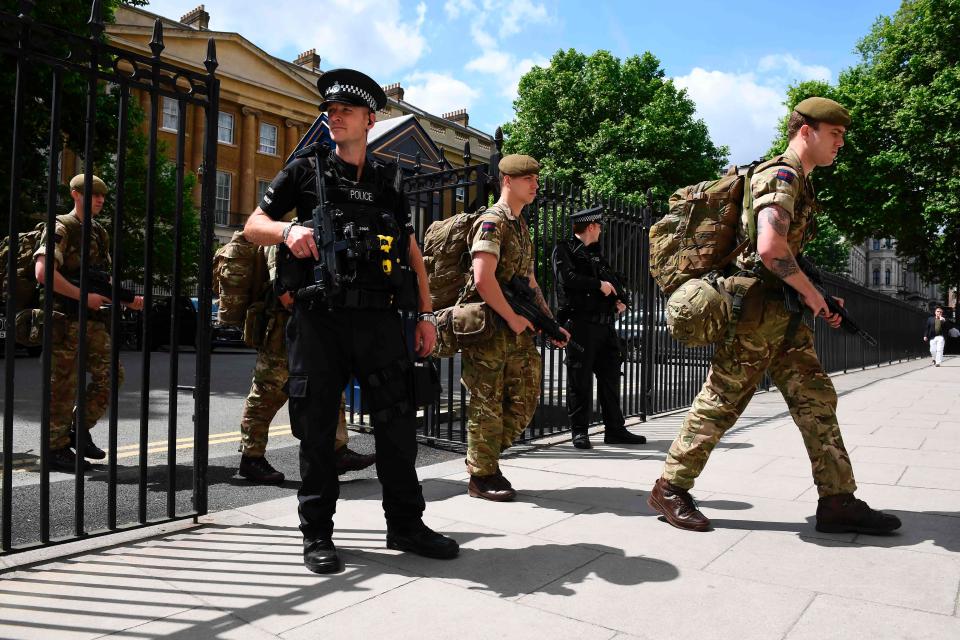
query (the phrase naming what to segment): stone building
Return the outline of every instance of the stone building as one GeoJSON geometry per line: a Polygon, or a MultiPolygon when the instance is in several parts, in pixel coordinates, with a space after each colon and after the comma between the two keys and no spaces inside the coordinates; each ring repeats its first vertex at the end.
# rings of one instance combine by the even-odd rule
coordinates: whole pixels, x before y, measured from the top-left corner
{"type": "MultiPolygon", "coordinates": [[[[148,55],[155,19],[162,20],[165,46],[161,57],[180,66],[192,67],[201,72],[208,37],[216,38],[220,88],[216,198],[216,234],[219,241],[226,240],[256,206],[265,188],[318,116],[316,80],[322,74],[320,57],[313,49],[288,62],[272,56],[238,33],[210,31],[211,16],[202,4],[176,21],[136,7],[121,4],[106,31],[112,45],[148,55]]],[[[399,82],[384,86],[389,102],[377,115],[379,124],[409,115],[402,126],[378,126],[382,154],[396,160],[398,152],[402,166],[410,169],[418,164],[425,171],[463,166],[464,145],[468,142],[473,163],[487,162],[495,149],[492,136],[470,126],[467,111],[459,110],[437,116],[406,102],[399,82]]],[[[202,109],[187,106],[185,152],[187,171],[197,172],[201,165],[205,124],[202,109]]],[[[159,106],[158,139],[166,145],[166,153],[173,159],[177,130],[178,102],[163,97],[159,106]]],[[[75,155],[64,153],[64,175],[70,175],[80,164],[75,155]]],[[[136,91],[143,110],[149,112],[150,96],[136,91]]],[[[200,189],[194,189],[195,204],[199,205],[200,189]]],[[[370,152],[377,152],[372,139],[370,152]]]]}
{"type": "Polygon", "coordinates": [[[864,243],[855,246],[851,249],[848,263],[849,279],[871,289],[905,301],[927,310],[938,304],[943,304],[943,293],[940,286],[926,282],[911,268],[909,262],[896,255],[896,239],[886,238],[868,238],[864,243]]]}

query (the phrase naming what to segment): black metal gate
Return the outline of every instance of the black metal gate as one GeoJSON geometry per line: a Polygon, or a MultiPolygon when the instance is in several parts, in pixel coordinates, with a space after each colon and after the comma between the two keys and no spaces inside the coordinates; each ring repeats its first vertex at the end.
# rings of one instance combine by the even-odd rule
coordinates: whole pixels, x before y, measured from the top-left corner
{"type": "MultiPolygon", "coordinates": [[[[84,425],[89,361],[87,338],[89,310],[79,304],[76,389],[51,389],[51,346],[54,340],[53,296],[44,296],[42,339],[42,360],[18,358],[14,321],[19,310],[14,294],[17,250],[11,250],[7,259],[5,367],[0,524],[0,552],[12,553],[84,537],[202,515],[207,511],[206,477],[210,372],[211,261],[212,257],[219,80],[213,75],[218,65],[214,41],[210,38],[202,71],[176,66],[162,59],[164,31],[158,18],[147,56],[106,43],[100,1],[93,0],[87,34],[78,34],[33,20],[31,2],[20,2],[20,14],[0,13],[0,58],[4,69],[16,70],[10,139],[2,141],[4,153],[9,153],[9,176],[2,175],[6,235],[10,248],[17,248],[22,234],[34,226],[28,214],[45,210],[41,218],[51,229],[56,215],[70,210],[57,198],[73,171],[64,163],[66,141],[82,161],[88,186],[91,175],[106,170],[115,177],[111,185],[111,300],[120,300],[120,281],[132,269],[144,285],[144,312],[130,316],[116,304],[111,305],[109,325],[111,335],[108,425],[91,431],[107,451],[106,463],[84,474],[79,456],[73,473],[50,475],[50,393],[75,394],[75,425],[84,425]],[[177,301],[188,284],[199,288],[196,358],[182,358],[178,346],[180,318],[175,304],[169,304],[170,350],[168,361],[151,361],[150,335],[158,306],[152,292],[158,279],[156,253],[159,246],[173,253],[163,275],[177,301]],[[184,246],[185,120],[189,106],[205,121],[200,207],[197,273],[187,272],[184,246]],[[24,204],[22,156],[28,111],[36,123],[38,109],[46,121],[45,202],[32,211],[24,204]],[[163,99],[176,103],[178,123],[172,179],[175,185],[172,219],[158,224],[158,123],[163,99]],[[144,211],[132,211],[127,202],[144,195],[129,192],[128,144],[141,130],[131,125],[131,110],[137,108],[136,94],[145,95],[146,163],[144,211]],[[119,386],[121,315],[124,322],[137,321],[143,349],[122,356],[127,373],[126,392],[119,386]],[[83,109],[83,139],[64,141],[62,118],[69,109],[83,109]],[[123,234],[142,234],[143,255],[122,255],[123,234]],[[64,87],[84,86],[85,104],[63,104],[64,87]],[[194,452],[188,466],[178,464],[177,449],[191,446],[194,452]],[[50,84],[41,92],[29,81],[39,73],[49,74],[50,84]],[[117,111],[104,112],[102,95],[112,95],[117,111]],[[192,370],[192,384],[180,385],[181,367],[192,370]],[[101,143],[105,129],[115,146],[105,153],[101,143]],[[151,384],[151,374],[167,376],[163,385],[151,384]],[[144,217],[131,229],[131,215],[144,217]]],[[[89,272],[90,215],[85,215],[82,234],[80,299],[85,300],[93,285],[89,272]]],[[[92,189],[84,189],[83,211],[91,211],[92,189]]],[[[46,269],[44,290],[52,290],[54,269],[46,269]]],[[[53,256],[53,233],[47,235],[46,255],[53,256]]]]}

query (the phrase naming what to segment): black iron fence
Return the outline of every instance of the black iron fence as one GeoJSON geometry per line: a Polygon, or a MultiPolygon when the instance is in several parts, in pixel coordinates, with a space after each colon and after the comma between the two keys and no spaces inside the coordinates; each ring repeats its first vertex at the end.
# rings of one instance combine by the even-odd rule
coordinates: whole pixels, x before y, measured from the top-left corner
{"type": "MultiPolygon", "coordinates": [[[[622,370],[621,401],[625,416],[641,418],[686,408],[699,391],[708,372],[713,347],[688,348],[673,340],[667,328],[664,313],[666,300],[648,273],[648,232],[660,205],[639,206],[600,197],[548,179],[526,213],[536,249],[536,276],[547,299],[555,308],[557,295],[549,258],[556,243],[572,234],[568,215],[598,203],[604,207],[605,221],[600,243],[611,265],[625,276],[633,302],[615,325],[628,353],[622,370]]],[[[814,328],[817,350],[827,372],[838,372],[924,356],[925,346],[918,338],[927,314],[922,310],[826,273],[824,281],[829,292],[845,299],[848,310],[880,343],[872,348],[856,336],[831,329],[819,321],[814,328]]],[[[409,177],[404,182],[419,240],[430,223],[462,211],[473,211],[498,196],[497,153],[488,164],[468,166],[447,171],[409,177]]],[[[427,442],[458,448],[465,445],[468,392],[460,382],[460,354],[439,362],[443,391],[437,402],[422,415],[420,437],[427,442]]],[[[522,440],[534,439],[568,430],[564,352],[547,343],[540,347],[543,369],[539,407],[522,440]]],[[[367,420],[354,407],[361,405],[355,392],[348,394],[352,423],[363,425],[367,420]]],[[[600,414],[594,396],[594,417],[600,414]]],[[[503,143],[498,132],[497,149],[503,143]]]]}
{"type": "MultiPolygon", "coordinates": [[[[106,425],[92,432],[107,451],[106,474],[85,478],[83,456],[78,454],[72,473],[51,473],[51,398],[68,394],[75,402],[74,425],[84,425],[88,399],[87,376],[94,366],[87,340],[90,312],[84,304],[78,305],[75,388],[51,388],[52,352],[56,342],[52,295],[44,296],[41,361],[17,359],[13,321],[20,309],[15,295],[17,250],[10,251],[7,263],[8,282],[3,294],[7,321],[2,452],[2,499],[0,503],[0,552],[10,553],[94,535],[201,515],[207,511],[206,477],[210,370],[210,282],[214,217],[215,171],[203,173],[201,187],[197,348],[191,385],[180,385],[179,315],[172,311],[164,330],[170,332],[169,377],[158,385],[151,378],[151,351],[146,347],[137,354],[123,354],[127,378],[126,391],[120,389],[120,340],[113,339],[109,354],[98,354],[98,360],[109,359],[109,395],[106,425]],[[178,459],[178,449],[188,440],[194,452],[188,460],[178,459]]],[[[6,239],[15,249],[22,233],[34,227],[21,197],[22,153],[28,123],[45,122],[46,194],[43,222],[51,229],[59,212],[57,194],[74,169],[60,164],[65,143],[62,116],[72,109],[84,110],[83,138],[68,141],[81,160],[86,180],[110,165],[112,215],[112,299],[117,301],[125,265],[141,273],[145,308],[152,309],[158,239],[158,121],[161,99],[176,101],[179,115],[175,165],[176,202],[163,239],[173,250],[168,284],[172,298],[180,298],[193,274],[184,273],[183,242],[185,118],[188,106],[204,112],[204,167],[216,166],[219,79],[213,74],[218,66],[214,42],[210,38],[203,72],[172,65],[160,57],[164,50],[162,25],[158,18],[150,45],[152,55],[143,55],[106,44],[99,0],[93,1],[86,35],[39,23],[32,18],[32,2],[20,1],[20,14],[0,13],[0,65],[16,74],[10,139],[1,142],[9,158],[10,176],[3,176],[6,239]],[[139,94],[146,95],[149,108],[145,120],[148,136],[144,218],[137,229],[130,229],[128,201],[139,195],[128,190],[127,141],[135,132],[129,122],[139,94]],[[121,237],[124,232],[143,234],[143,255],[123,255],[121,237]],[[84,86],[85,104],[63,103],[64,87],[84,86]],[[102,97],[106,93],[116,97],[116,111],[104,112],[102,97]],[[107,129],[114,147],[107,149],[96,139],[107,129]],[[51,78],[47,88],[30,81],[41,75],[51,78]]],[[[92,291],[87,267],[90,263],[91,216],[84,216],[80,254],[80,300],[92,291]]],[[[140,314],[140,343],[148,346],[158,326],[147,313],[140,314]]],[[[120,335],[121,307],[113,304],[108,323],[112,336],[120,335]]],[[[45,269],[44,290],[52,291],[54,268],[45,269]]],[[[92,189],[84,189],[83,211],[91,212],[92,189]]],[[[49,233],[45,255],[53,256],[54,233],[49,233]]]]}

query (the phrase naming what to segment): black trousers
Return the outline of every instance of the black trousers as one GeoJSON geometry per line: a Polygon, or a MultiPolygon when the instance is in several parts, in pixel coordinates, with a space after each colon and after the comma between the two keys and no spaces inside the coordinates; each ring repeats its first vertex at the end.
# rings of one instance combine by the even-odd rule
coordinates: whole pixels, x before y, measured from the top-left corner
{"type": "Polygon", "coordinates": [[[590,424],[593,375],[597,380],[599,402],[604,424],[607,430],[624,429],[625,422],[619,402],[620,369],[623,361],[618,337],[612,324],[598,324],[574,317],[566,325],[571,334],[571,339],[583,346],[583,353],[566,347],[567,385],[567,405],[571,426],[575,430],[585,430],[590,424]]]}
{"type": "Polygon", "coordinates": [[[425,506],[415,467],[417,451],[415,413],[411,399],[410,374],[403,364],[409,361],[401,330],[401,317],[393,310],[313,310],[297,305],[287,326],[289,410],[293,434],[300,440],[301,487],[298,491],[300,526],[305,538],[331,536],[339,489],[334,447],[342,391],[353,375],[359,380],[364,407],[371,413],[377,454],[376,469],[382,488],[382,503],[389,528],[403,528],[419,522],[425,506]]]}

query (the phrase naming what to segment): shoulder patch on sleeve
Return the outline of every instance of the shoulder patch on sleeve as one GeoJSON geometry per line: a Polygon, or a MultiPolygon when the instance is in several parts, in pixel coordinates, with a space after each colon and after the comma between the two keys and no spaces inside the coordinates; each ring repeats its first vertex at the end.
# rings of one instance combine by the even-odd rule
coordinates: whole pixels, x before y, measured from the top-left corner
{"type": "Polygon", "coordinates": [[[796,176],[791,170],[784,168],[780,168],[774,176],[778,179],[786,182],[790,185],[796,177],[796,176]]]}
{"type": "Polygon", "coordinates": [[[496,230],[496,224],[491,221],[483,221],[481,224],[481,232],[492,232],[496,230]]]}

